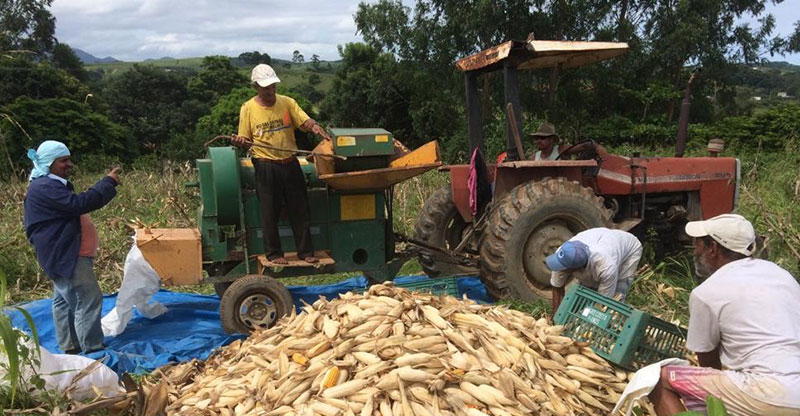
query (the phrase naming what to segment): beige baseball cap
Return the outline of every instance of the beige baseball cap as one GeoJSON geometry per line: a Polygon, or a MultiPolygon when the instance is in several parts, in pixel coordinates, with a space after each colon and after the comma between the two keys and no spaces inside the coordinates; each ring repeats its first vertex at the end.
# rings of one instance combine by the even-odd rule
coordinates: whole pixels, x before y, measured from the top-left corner
{"type": "Polygon", "coordinates": [[[709,236],[718,243],[729,250],[748,256],[752,255],[755,250],[756,242],[755,232],[751,223],[741,215],[735,214],[723,214],[704,221],[696,221],[688,222],[685,227],[686,233],[692,237],[702,237],[709,236]]]}
{"type": "Polygon", "coordinates": [[[253,68],[251,75],[251,81],[258,84],[259,86],[264,87],[280,82],[280,80],[277,76],[276,73],[272,67],[266,64],[260,64],[253,68]]]}
{"type": "Polygon", "coordinates": [[[548,122],[543,122],[539,127],[537,131],[528,135],[531,136],[544,136],[542,137],[556,136],[556,130],[553,124],[548,122]]]}

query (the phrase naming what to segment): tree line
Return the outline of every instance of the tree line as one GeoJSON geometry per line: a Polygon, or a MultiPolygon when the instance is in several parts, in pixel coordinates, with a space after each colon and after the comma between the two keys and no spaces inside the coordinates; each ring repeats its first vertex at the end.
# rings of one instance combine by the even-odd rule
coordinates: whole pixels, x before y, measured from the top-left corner
{"type": "MultiPolygon", "coordinates": [[[[521,98],[527,130],[543,120],[554,121],[567,139],[592,138],[613,143],[631,142],[653,146],[667,144],[674,135],[680,100],[690,72],[699,67],[704,70],[692,93],[692,131],[697,139],[732,133],[714,125],[729,116],[744,126],[764,126],[749,118],[754,106],[740,95],[739,85],[774,87],[785,80],[742,65],[756,65],[787,52],[800,51],[800,26],[789,36],[774,35],[775,18],[765,12],[766,0],[597,1],[535,0],[462,1],[450,0],[417,0],[412,8],[396,0],[360,4],[353,18],[363,41],[340,46],[341,64],[336,67],[332,88],[324,94],[313,86],[320,82],[317,72],[292,92],[279,84],[279,92],[291,95],[325,125],[385,127],[412,147],[437,138],[452,162],[466,154],[464,80],[454,67],[455,60],[510,39],[521,40],[532,34],[537,39],[590,40],[627,42],[631,50],[623,57],[573,70],[541,70],[521,72],[521,98]]],[[[23,151],[50,137],[64,141],[79,155],[124,161],[155,161],[162,158],[189,160],[202,155],[202,143],[219,134],[228,134],[236,129],[239,106],[254,93],[240,67],[274,62],[267,52],[244,52],[237,57],[207,56],[198,71],[177,71],[139,63],[121,75],[103,77],[86,70],[69,47],[55,39],[55,20],[48,10],[52,0],[8,0],[0,3],[0,141],[7,163],[0,164],[1,172],[19,172],[27,167],[23,151]]],[[[487,74],[479,81],[488,148],[502,149],[504,128],[502,74],[487,74]]],[[[334,71],[313,55],[309,63],[314,71],[334,71]]],[[[293,63],[306,62],[300,51],[293,51],[293,63]]],[[[301,134],[301,145],[309,148],[313,143],[301,134]]]]}
{"type": "MultiPolygon", "coordinates": [[[[627,42],[631,50],[623,57],[573,70],[537,70],[520,73],[522,106],[530,129],[543,119],[554,121],[572,139],[614,131],[635,131],[625,125],[643,126],[634,140],[663,145],[664,130],[674,130],[684,89],[692,71],[702,67],[702,74],[692,91],[692,123],[709,124],[726,117],[748,115],[753,106],[737,97],[737,85],[742,82],[743,64],[756,65],[800,49],[800,21],[789,36],[775,35],[775,17],[764,12],[768,1],[749,0],[675,1],[644,0],[586,1],[501,0],[491,2],[451,0],[419,0],[410,8],[395,0],[381,0],[372,4],[361,3],[355,15],[356,25],[365,42],[345,45],[340,51],[343,61],[331,98],[321,110],[336,124],[362,124],[376,119],[392,131],[398,131],[418,142],[432,137],[465,145],[464,100],[464,81],[453,65],[456,60],[510,39],[523,40],[531,34],[538,40],[589,40],[627,42]],[[335,108],[355,108],[360,111],[342,112],[335,108]]],[[[503,73],[495,72],[479,81],[488,138],[503,130],[503,73]]],[[[595,139],[619,139],[606,135],[595,139]]]]}

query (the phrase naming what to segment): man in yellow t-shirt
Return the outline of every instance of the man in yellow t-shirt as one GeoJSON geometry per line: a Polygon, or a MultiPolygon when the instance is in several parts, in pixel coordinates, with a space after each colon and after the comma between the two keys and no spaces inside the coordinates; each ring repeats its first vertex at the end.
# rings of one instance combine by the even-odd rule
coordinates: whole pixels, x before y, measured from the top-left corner
{"type": "Polygon", "coordinates": [[[250,148],[248,141],[270,147],[254,146],[252,159],[255,171],[256,189],[260,203],[265,256],[275,264],[287,264],[282,250],[277,225],[281,211],[286,203],[299,258],[314,264],[318,261],[314,254],[310,232],[310,214],[305,180],[294,150],[298,150],[293,129],[298,128],[304,131],[310,131],[326,140],[331,140],[321,126],[307,115],[292,98],[276,94],[276,83],[281,82],[272,67],[260,63],[251,72],[251,82],[258,94],[243,104],[240,111],[238,134],[232,135],[231,143],[242,148],[250,148]]]}

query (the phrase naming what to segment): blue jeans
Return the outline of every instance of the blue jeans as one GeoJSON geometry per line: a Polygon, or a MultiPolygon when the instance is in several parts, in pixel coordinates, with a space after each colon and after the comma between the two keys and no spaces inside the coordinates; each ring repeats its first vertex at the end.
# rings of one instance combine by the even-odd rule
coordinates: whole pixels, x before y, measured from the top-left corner
{"type": "Polygon", "coordinates": [[[102,330],[101,323],[102,293],[93,270],[93,259],[88,257],[79,257],[72,277],[68,279],[53,279],[54,285],[53,314],[57,340],[62,351],[79,350],[85,353],[105,348],[103,343],[104,337],[102,330]]]}

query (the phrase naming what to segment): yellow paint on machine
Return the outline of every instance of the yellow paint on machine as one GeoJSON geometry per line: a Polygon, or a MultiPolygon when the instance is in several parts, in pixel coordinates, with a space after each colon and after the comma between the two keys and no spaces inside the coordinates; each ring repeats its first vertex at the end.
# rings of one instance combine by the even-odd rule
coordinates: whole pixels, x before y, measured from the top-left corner
{"type": "Polygon", "coordinates": [[[362,195],[342,195],[340,198],[341,221],[354,220],[374,219],[376,216],[375,209],[375,194],[366,194],[362,195]]]}
{"type": "Polygon", "coordinates": [[[337,146],[355,146],[356,144],[356,138],[353,136],[340,136],[338,137],[337,138],[337,146]]]}
{"type": "Polygon", "coordinates": [[[376,135],[375,138],[375,142],[384,142],[382,143],[388,142],[389,135],[376,135]]]}

